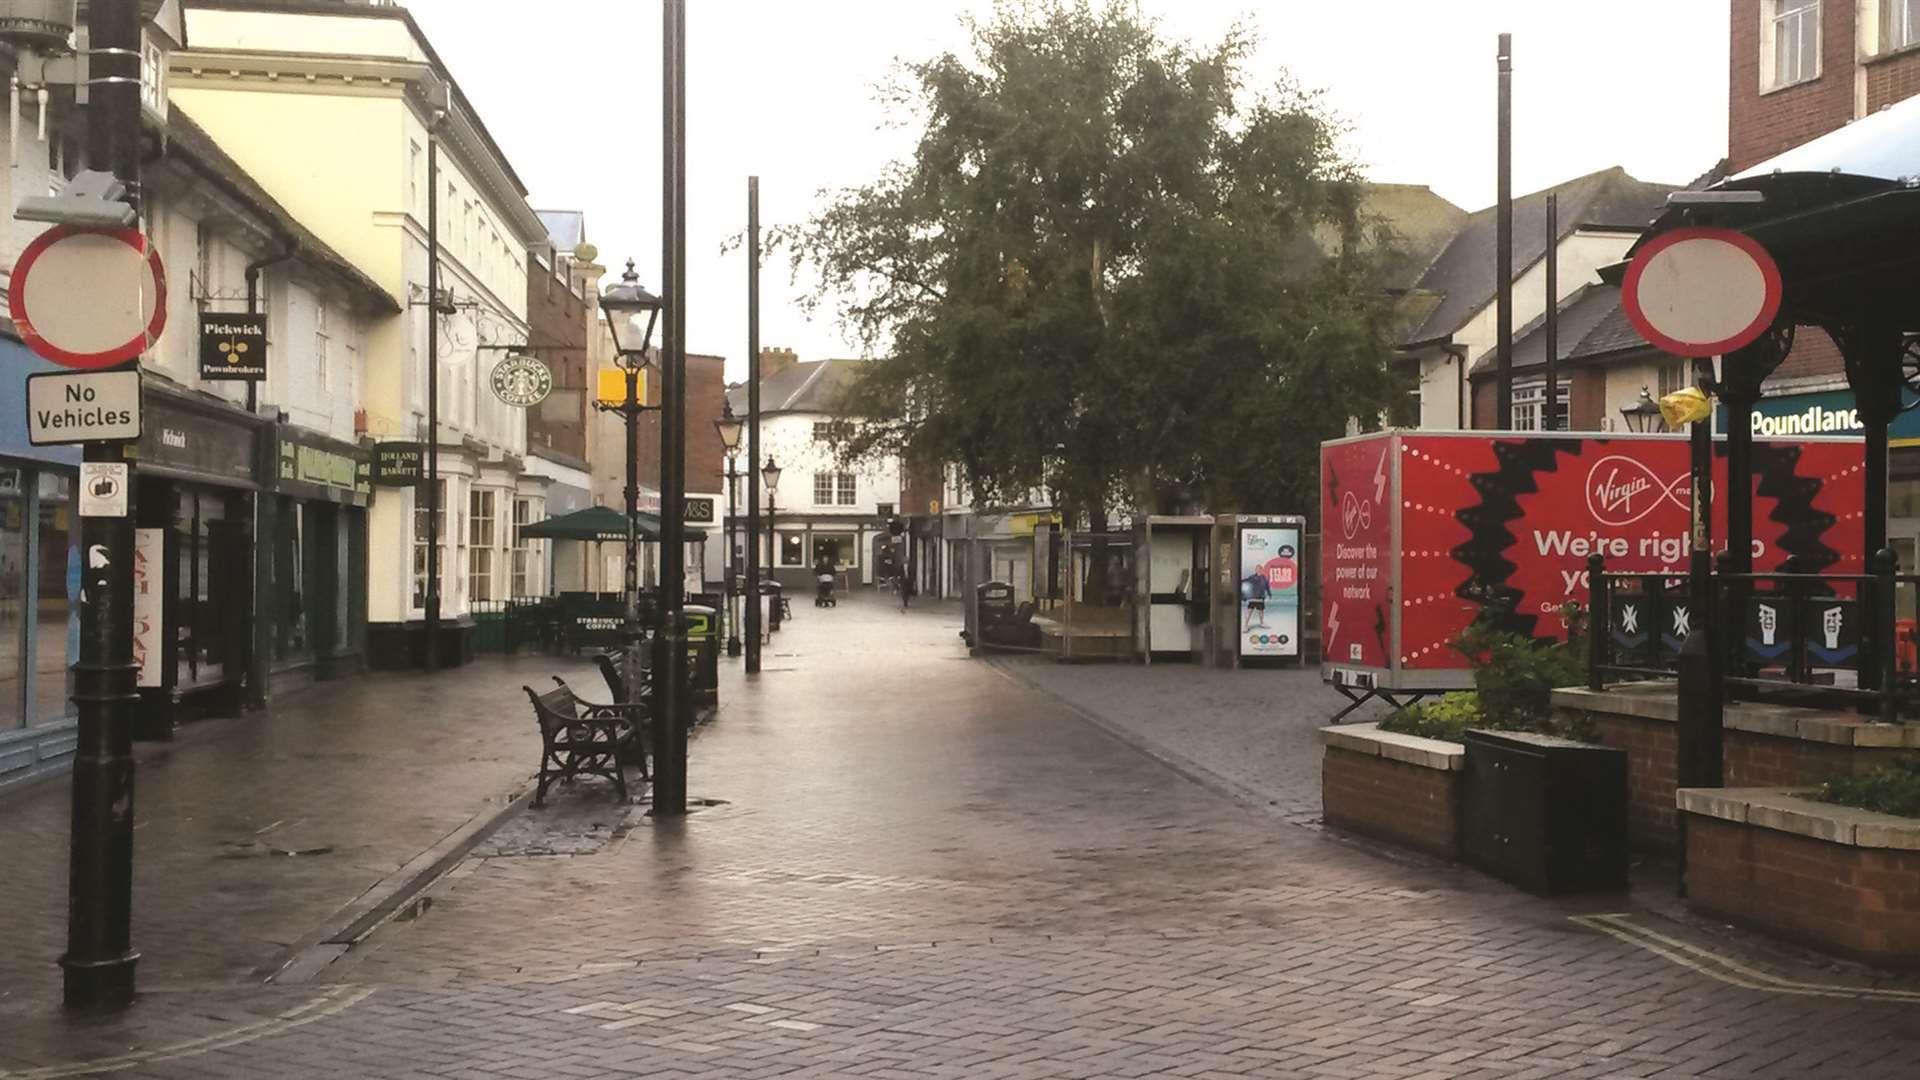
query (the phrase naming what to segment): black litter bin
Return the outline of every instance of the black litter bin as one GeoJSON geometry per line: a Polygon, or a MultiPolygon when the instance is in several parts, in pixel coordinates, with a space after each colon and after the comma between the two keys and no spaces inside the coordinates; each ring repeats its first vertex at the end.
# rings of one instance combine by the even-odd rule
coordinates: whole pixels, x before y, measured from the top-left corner
{"type": "Polygon", "coordinates": [[[1465,734],[1463,849],[1469,864],[1538,895],[1625,890],[1628,871],[1627,761],[1621,750],[1539,734],[1472,730],[1465,734]]]}

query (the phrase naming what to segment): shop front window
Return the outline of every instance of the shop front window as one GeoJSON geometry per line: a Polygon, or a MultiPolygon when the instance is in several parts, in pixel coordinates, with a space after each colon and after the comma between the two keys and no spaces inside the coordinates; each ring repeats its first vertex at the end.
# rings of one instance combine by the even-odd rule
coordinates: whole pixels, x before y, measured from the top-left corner
{"type": "Polygon", "coordinates": [[[516,498],[513,503],[512,517],[511,594],[516,597],[525,597],[533,594],[532,586],[533,546],[535,542],[522,536],[521,531],[529,523],[531,512],[531,500],[524,498],[516,498]]]}
{"type": "Polygon", "coordinates": [[[0,465],[0,731],[27,725],[29,714],[23,711],[23,681],[26,673],[25,655],[28,625],[29,599],[37,589],[37,577],[27,565],[27,541],[28,537],[26,477],[22,470],[0,465]]]}
{"type": "MultiPolygon", "coordinates": [[[[415,491],[414,522],[412,607],[424,610],[427,600],[428,555],[429,533],[431,522],[424,486],[415,491]]],[[[436,515],[439,520],[439,535],[443,550],[439,576],[444,610],[446,572],[444,552],[448,539],[445,529],[446,520],[445,501],[447,484],[445,480],[437,480],[439,496],[436,515]]]]}
{"type": "Polygon", "coordinates": [[[312,656],[312,639],[309,631],[308,598],[304,585],[308,532],[304,505],[294,500],[282,498],[278,520],[278,541],[274,555],[274,588],[278,591],[277,616],[275,620],[275,660],[280,661],[298,661],[312,656]]]}
{"type": "Polygon", "coordinates": [[[796,532],[779,532],[780,563],[781,567],[803,567],[807,565],[805,558],[805,543],[803,534],[796,532]]]}
{"type": "Polygon", "coordinates": [[[469,578],[468,597],[476,602],[492,601],[493,597],[494,552],[496,541],[495,492],[476,488],[470,492],[470,525],[469,578]]]}
{"type": "Polygon", "coordinates": [[[816,535],[813,542],[813,562],[817,567],[823,560],[836,569],[850,569],[857,566],[857,545],[851,537],[829,536],[816,535]]]}
{"type": "Polygon", "coordinates": [[[37,570],[33,577],[37,598],[32,616],[36,624],[33,639],[35,671],[33,699],[26,720],[29,724],[53,721],[72,715],[69,657],[77,652],[78,636],[77,612],[73,600],[78,592],[77,523],[73,517],[73,479],[62,474],[44,473],[38,474],[38,505],[37,570]]]}
{"type": "Polygon", "coordinates": [[[226,495],[184,488],[178,490],[173,529],[177,562],[178,642],[177,685],[184,687],[217,683],[227,678],[230,654],[238,636],[233,621],[244,618],[236,592],[237,578],[248,564],[243,522],[229,517],[226,495]]]}

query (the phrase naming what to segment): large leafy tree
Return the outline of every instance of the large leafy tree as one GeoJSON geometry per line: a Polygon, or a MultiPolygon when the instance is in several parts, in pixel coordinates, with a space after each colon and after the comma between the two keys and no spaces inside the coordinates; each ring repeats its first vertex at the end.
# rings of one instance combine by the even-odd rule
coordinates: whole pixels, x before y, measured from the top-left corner
{"type": "Polygon", "coordinates": [[[1316,507],[1317,443],[1345,433],[1350,418],[1378,419],[1394,398],[1388,343],[1392,311],[1381,273],[1391,247],[1360,212],[1362,183],[1337,146],[1338,128],[1313,98],[1283,81],[1255,90],[1242,69],[1253,41],[1239,29],[1208,48],[1168,40],[1123,4],[1033,0],[1001,4],[969,28],[971,50],[902,66],[892,100],[922,126],[915,151],[867,186],[831,193],[814,218],[788,235],[797,263],[818,271],[814,303],[831,306],[877,356],[846,393],[848,456],[882,453],[959,464],[978,501],[1017,499],[1038,488],[1100,527],[1113,509],[1203,504],[1216,510],[1309,511],[1316,507]]]}

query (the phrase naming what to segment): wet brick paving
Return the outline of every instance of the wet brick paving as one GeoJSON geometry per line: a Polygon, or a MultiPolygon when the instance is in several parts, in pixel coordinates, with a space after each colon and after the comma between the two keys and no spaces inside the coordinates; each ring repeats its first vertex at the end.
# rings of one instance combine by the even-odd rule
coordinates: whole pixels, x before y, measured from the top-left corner
{"type": "MultiPolygon", "coordinates": [[[[151,994],[126,1017],[82,1024],[43,1009],[0,1010],[0,1076],[74,1075],[91,1061],[120,1075],[168,1077],[1338,1077],[1911,1077],[1920,1047],[1920,985],[1841,966],[1811,967],[1786,953],[1751,949],[1609,897],[1560,904],[1532,899],[1467,871],[1383,855],[1221,793],[1245,781],[1198,782],[1135,747],[1166,735],[1108,716],[1091,724],[1092,691],[1062,700],[961,655],[949,611],[902,614],[879,602],[854,602],[799,617],[777,637],[757,686],[728,674],[721,717],[694,743],[693,792],[725,801],[675,823],[642,818],[571,855],[538,838],[574,836],[595,795],[585,784],[551,811],[529,811],[442,880],[419,917],[389,924],[306,984],[244,989],[234,981],[151,994]]],[[[1153,698],[1132,668],[1083,668],[1072,676],[1174,712],[1179,695],[1153,698]]],[[[1313,752],[1297,696],[1276,696],[1271,712],[1294,756],[1313,752]]],[[[1308,764],[1289,760],[1270,801],[1295,800],[1308,764]]],[[[1217,749],[1163,747],[1189,773],[1217,749]]]]}

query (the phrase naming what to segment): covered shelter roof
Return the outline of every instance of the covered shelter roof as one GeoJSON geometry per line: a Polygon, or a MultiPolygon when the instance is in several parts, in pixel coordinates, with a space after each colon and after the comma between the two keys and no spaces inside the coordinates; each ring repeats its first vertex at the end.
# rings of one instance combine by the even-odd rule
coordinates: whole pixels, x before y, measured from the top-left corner
{"type": "Polygon", "coordinates": [[[1920,330],[1920,306],[1912,303],[1913,275],[1920,267],[1920,99],[1908,99],[1738,173],[1705,189],[1710,192],[1752,191],[1763,195],[1762,202],[1669,205],[1648,236],[1686,225],[1711,225],[1739,230],[1760,242],[1779,265],[1783,280],[1783,314],[1795,321],[1831,328],[1867,318],[1897,321],[1901,330],[1920,330]]]}

